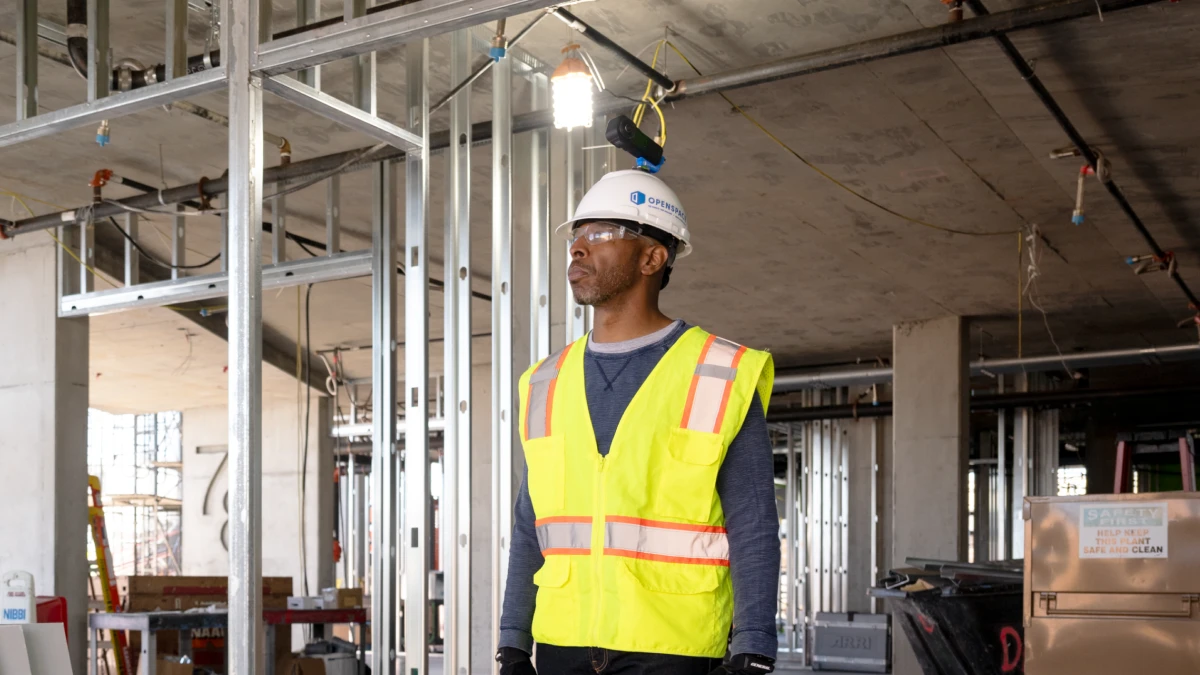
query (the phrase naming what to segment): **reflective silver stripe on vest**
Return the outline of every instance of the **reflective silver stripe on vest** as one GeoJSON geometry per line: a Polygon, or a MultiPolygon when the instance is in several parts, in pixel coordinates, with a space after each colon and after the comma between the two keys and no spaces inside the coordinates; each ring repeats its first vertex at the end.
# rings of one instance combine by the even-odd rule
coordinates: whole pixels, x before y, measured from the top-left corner
{"type": "Polygon", "coordinates": [[[605,524],[605,554],[668,562],[691,564],[728,565],[729,557],[729,545],[724,528],[713,526],[694,526],[622,517],[610,516],[605,524]]]}
{"type": "Polygon", "coordinates": [[[720,433],[724,412],[736,375],[737,367],[745,348],[722,338],[711,337],[702,353],[700,361],[696,368],[682,426],[689,430],[720,433]]]}
{"type": "Polygon", "coordinates": [[[552,396],[561,365],[571,345],[545,359],[530,377],[528,387],[526,422],[526,440],[546,437],[550,435],[550,417],[553,405],[552,396]]]}
{"type": "Polygon", "coordinates": [[[544,555],[563,554],[585,554],[590,552],[592,527],[590,518],[570,518],[549,518],[537,521],[536,526],[536,533],[540,549],[544,555]]]}

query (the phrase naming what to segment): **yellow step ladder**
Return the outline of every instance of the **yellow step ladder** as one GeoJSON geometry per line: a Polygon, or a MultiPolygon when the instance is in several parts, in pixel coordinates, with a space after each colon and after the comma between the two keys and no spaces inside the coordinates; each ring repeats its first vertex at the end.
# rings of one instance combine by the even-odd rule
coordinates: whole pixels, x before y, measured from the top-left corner
{"type": "MultiPolygon", "coordinates": [[[[111,564],[111,553],[108,541],[103,508],[101,498],[101,484],[98,476],[89,476],[88,481],[91,498],[91,503],[88,508],[88,514],[100,578],[105,612],[114,613],[121,611],[119,594],[111,564]]],[[[125,631],[111,630],[110,637],[113,647],[117,675],[132,675],[129,666],[129,655],[125,631]]]]}

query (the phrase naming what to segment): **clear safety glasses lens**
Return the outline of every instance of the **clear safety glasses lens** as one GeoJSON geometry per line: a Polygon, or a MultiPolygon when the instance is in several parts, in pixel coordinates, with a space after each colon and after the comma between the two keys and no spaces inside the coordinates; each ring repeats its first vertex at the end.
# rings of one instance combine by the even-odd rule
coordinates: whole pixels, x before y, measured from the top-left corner
{"type": "Polygon", "coordinates": [[[585,238],[591,246],[609,242],[619,239],[636,239],[640,236],[637,232],[621,226],[598,223],[590,223],[572,230],[570,241],[573,246],[581,238],[585,238]]]}

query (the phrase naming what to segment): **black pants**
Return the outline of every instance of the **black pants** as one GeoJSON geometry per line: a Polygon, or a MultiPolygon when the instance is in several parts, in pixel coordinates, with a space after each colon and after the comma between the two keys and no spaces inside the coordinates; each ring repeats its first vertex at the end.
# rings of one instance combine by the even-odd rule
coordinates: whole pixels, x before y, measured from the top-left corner
{"type": "Polygon", "coordinates": [[[599,648],[577,647],[561,647],[539,644],[536,649],[536,668],[539,675],[707,675],[721,664],[721,659],[715,659],[657,654],[623,652],[599,648]]]}

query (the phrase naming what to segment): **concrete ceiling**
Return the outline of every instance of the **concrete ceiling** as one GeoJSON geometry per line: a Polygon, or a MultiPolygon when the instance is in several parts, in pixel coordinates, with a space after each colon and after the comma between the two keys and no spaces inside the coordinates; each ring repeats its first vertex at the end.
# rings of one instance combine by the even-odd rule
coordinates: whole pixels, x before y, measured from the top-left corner
{"type": "MultiPolygon", "coordinates": [[[[1122,259],[1147,252],[1138,235],[1095,181],[1088,185],[1086,225],[1070,224],[1079,159],[1048,159],[1067,140],[992,41],[985,41],[729,92],[730,98],[823,172],[895,211],[934,225],[982,233],[1039,226],[1039,276],[1018,323],[1018,278],[1028,276],[1028,243],[1018,260],[1018,235],[963,237],[897,218],[845,192],[779,146],[715,95],[685,101],[668,108],[669,162],[664,174],[688,208],[697,252],[678,267],[665,302],[670,313],[747,344],[772,349],[781,366],[888,357],[893,324],[953,313],[974,317],[973,340],[989,355],[1039,354],[1065,350],[1180,343],[1197,336],[1173,327],[1189,310],[1165,274],[1134,275],[1122,259]]],[[[1163,3],[1011,36],[1082,132],[1113,164],[1115,177],[1163,246],[1179,255],[1181,272],[1196,288],[1200,166],[1197,161],[1200,52],[1192,48],[1200,28],[1200,7],[1163,3]]],[[[676,44],[706,73],[937,25],[946,18],[939,0],[748,0],[741,2],[598,0],[572,10],[645,58],[668,27],[676,44]]],[[[113,122],[113,145],[100,150],[86,128],[4,150],[0,187],[66,207],[89,201],[88,177],[101,166],[153,185],[164,181],[171,186],[221,174],[226,163],[223,128],[178,111],[154,111],[113,122]]],[[[182,408],[225,401],[225,344],[166,309],[92,318],[93,405],[115,410],[182,408]]],[[[369,280],[355,280],[313,288],[311,342],[313,349],[370,343],[369,280]]],[[[371,144],[368,140],[267,96],[266,128],[291,139],[297,160],[371,144]]],[[[112,0],[113,47],[117,55],[161,61],[162,5],[154,0],[112,0]]],[[[473,151],[473,261],[477,291],[487,292],[490,262],[490,149],[473,151]]],[[[359,172],[343,179],[344,249],[369,244],[369,176],[359,172]]],[[[41,101],[47,111],[80,102],[84,85],[69,69],[43,59],[41,101]]],[[[291,289],[265,295],[263,312],[273,337],[283,346],[297,339],[297,293],[291,289]]],[[[288,198],[290,230],[323,239],[324,189],[316,186],[288,198]]],[[[380,113],[397,120],[405,92],[402,47],[380,56],[380,113]]],[[[536,28],[521,46],[553,64],[569,35],[552,18],[536,28]]],[[[431,200],[431,274],[440,278],[442,161],[434,158],[431,200]]],[[[219,249],[215,220],[188,219],[189,260],[205,260],[219,249]]],[[[645,85],[598,49],[591,49],[611,87],[624,96],[645,85]]],[[[11,120],[14,48],[0,43],[0,121],[11,120]]],[[[448,89],[448,39],[434,40],[431,92],[448,89]]],[[[347,64],[325,67],[326,91],[349,96],[347,64]]],[[[269,369],[267,395],[295,396],[295,384],[281,370],[269,369]]],[[[473,119],[490,119],[489,77],[474,87],[473,119]]],[[[165,258],[166,220],[157,218],[158,235],[144,224],[141,241],[165,258]]],[[[351,376],[369,375],[369,351],[346,357],[351,376]]],[[[431,333],[441,336],[441,295],[431,295],[431,333]]],[[[474,333],[487,333],[491,307],[477,302],[474,333]]],[[[276,27],[292,26],[291,3],[276,2],[276,27]]],[[[672,53],[663,66],[675,78],[691,71],[672,53]]],[[[192,52],[202,47],[203,29],[192,16],[192,52]]],[[[12,31],[13,8],[0,9],[0,30],[12,31]]],[[[64,9],[43,4],[43,16],[62,22],[64,9]]],[[[1036,3],[991,1],[992,12],[1036,3]]],[[[487,361],[487,339],[476,340],[477,361],[487,361]]],[[[530,97],[522,84],[514,96],[521,111],[530,97]]],[[[119,242],[115,230],[102,225],[97,237],[119,242]]],[[[222,95],[199,102],[224,111],[222,95]]],[[[113,186],[106,196],[133,194],[113,186]]],[[[326,17],[342,5],[326,2],[326,17]]],[[[307,255],[289,244],[290,257],[307,255]]]]}

